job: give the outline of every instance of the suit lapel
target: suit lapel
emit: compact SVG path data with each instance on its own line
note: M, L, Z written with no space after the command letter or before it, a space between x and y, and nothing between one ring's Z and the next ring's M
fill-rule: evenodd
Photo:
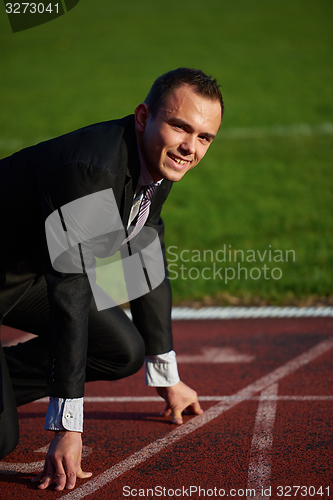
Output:
M128 176L127 177L124 190L124 208L123 212L122 217L123 226L126 228L127 226L130 213L131 209L133 203L134 193L132 178Z
M127 165L123 199L122 216L122 221L125 228L127 225L133 201L135 191L140 173L140 164L135 129L134 116L126 128L124 135L124 139L127 147Z

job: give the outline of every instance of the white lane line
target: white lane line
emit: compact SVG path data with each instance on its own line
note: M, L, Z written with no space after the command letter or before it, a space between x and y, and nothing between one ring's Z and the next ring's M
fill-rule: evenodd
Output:
M218 319L232 319L265 318L276 318L329 317L333 317L333 307L276 307L272 306L264 307L203 307L199 309L183 307L174 307L172 310L172 320L195 320ZM4 346L14 345L19 342L24 342L36 336L27 333L16 339L7 343L3 343ZM132 318L130 310L126 309L124 311L130 319Z
M222 401L215 405L206 411L201 415L194 417L188 422L177 428L163 437L158 439L102 473L82 486L62 497L65 500L79 500L93 493L139 464L154 456L165 448L196 430L224 413L239 403L239 400L226 402ZM302 367L333 348L333 338L330 339L323 341L299 356L289 361L277 369L255 381L239 391L235 396L244 397L249 397L261 391Z
M203 307L199 309L195 309L190 307L174 307L172 310L172 320L195 320L218 319L232 319L265 318L281 318L316 317L333 317L333 307L278 307L272 306L252 307L229 306L225 307ZM124 311L131 320L133 318L129 309L124 309Z
M216 137L221 140L226 139L259 139L270 136L285 137L302 136L325 135L333 135L333 124L329 122L326 122L316 125L305 124L277 125L262 127L246 127L222 128L220 134Z
M255 356L239 352L232 347L203 347L201 354L196 355L192 354L184 355L177 355L177 363L243 363L252 362L255 358Z
M313 125L305 123L285 125L277 125L258 127L223 127L217 137L218 140L229 139L258 139L271 136L286 137L300 136L333 135L333 124L330 122L324 122L316 125ZM50 137L42 137L31 139L22 139L17 137L9 138L0 137L0 149L5 151L10 150L17 150L50 139Z
M333 317L333 307L276 307L272 306L262 307L203 307L199 309L195 309L187 307L176 307L172 309L172 320L219 319L269 318L284 318L307 317ZM125 310L129 317L131 317L130 312L131 311Z
M30 473L38 472L42 471L44 467L45 459L41 461L26 463L12 463L0 462L0 474L13 475L23 473L27 474Z
M270 485L272 448L273 440L273 431L276 413L278 388L278 383L275 383L261 392L255 422L254 430L251 447L247 489L254 489L256 492L256 498L259 493L259 500L265 500L271 497L266 494ZM251 500L253 496L247 496L247 500Z
M283 401L329 401L333 400L333 395L293 395L267 396L263 398L261 396L239 397L237 395L221 396L215 395L217 396L200 396L197 398L201 401L222 401L226 402L235 401L239 402L244 401L258 401L259 399ZM158 396L141 396L133 397L129 396L119 397L84 397L84 403L133 403L160 402L164 401ZM49 397L34 401L34 403L43 403L48 404Z
M45 458L41 461L26 463L12 463L0 462L0 473L8 475L13 475L21 473L25 473L25 474L37 472L41 472L44 468ZM83 458L88 456L92 453L93 449L83 445L82 450L82 456ZM34 451L36 453L47 453L50 445L47 445Z

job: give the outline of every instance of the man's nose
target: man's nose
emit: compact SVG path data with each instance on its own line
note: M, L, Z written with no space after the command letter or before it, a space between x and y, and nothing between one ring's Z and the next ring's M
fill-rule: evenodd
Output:
M195 137L190 135L189 134L180 146L184 153L188 155L189 154L194 154L196 149L195 148Z

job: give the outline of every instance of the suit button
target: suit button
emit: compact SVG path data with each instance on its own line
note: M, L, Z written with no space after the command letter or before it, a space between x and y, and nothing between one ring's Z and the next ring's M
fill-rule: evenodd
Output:
M65 416L65 419L70 419L71 417L71 416L68 412Z

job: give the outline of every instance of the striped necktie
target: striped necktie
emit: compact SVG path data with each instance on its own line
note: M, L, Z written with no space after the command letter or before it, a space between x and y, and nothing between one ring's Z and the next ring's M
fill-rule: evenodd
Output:
M129 236L123 241L123 244L131 240L135 236L137 235L144 225L148 217L151 201L156 190L159 185L160 184L153 183L144 187L144 194L142 199L137 217L136 225L135 225L133 230Z

